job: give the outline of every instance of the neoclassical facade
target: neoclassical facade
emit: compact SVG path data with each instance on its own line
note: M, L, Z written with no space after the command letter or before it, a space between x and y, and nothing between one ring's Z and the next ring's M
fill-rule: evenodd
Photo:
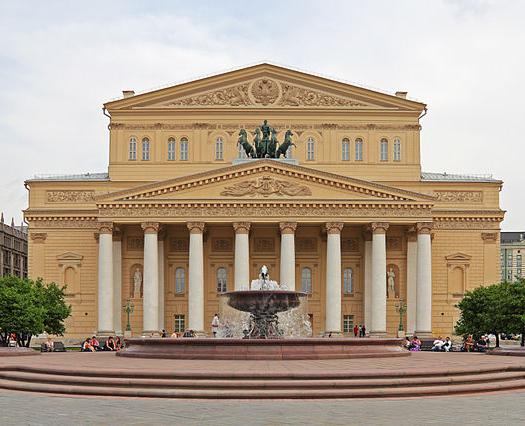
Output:
M67 297L74 311L67 323L68 336L123 333L126 317L123 307L128 301L135 307L130 321L134 334L190 329L207 332L223 292L246 287L265 263L273 279L308 294L308 309L315 336L327 332L348 334L355 324L365 324L370 335L396 335L399 323L399 306L406 303L405 330L423 335L451 334L458 315L455 305L467 289L499 281L499 226L504 213L498 205L502 182L489 177L421 172L420 159L420 119L426 112L426 105L407 99L405 91L391 95L268 64L262 64L142 94L125 91L122 99L106 103L103 110L110 120L109 167L107 173L36 177L25 182L29 190L29 208L24 212L29 225L29 275L67 285ZM250 142L264 119L274 128L281 143L286 130L292 130L294 145L282 159L248 159L237 144L240 130L245 128Z

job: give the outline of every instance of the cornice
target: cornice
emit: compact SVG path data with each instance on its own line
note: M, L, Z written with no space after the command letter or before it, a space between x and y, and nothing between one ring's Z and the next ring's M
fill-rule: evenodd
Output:
M272 172L277 175L293 177L300 179L305 182L315 182L373 196L396 200L426 200L435 202L436 198L432 196L389 186L373 182L352 178L301 166L282 163L273 160L263 159L236 165L228 166L223 168L175 178L139 186L132 189L118 191L94 197L95 201L114 200L120 197L122 201L131 200L168 193L199 186L210 183L224 181L233 178L247 176L263 172Z

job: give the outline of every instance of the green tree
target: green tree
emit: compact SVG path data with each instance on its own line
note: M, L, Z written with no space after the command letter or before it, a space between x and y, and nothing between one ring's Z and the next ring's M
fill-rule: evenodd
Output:
M525 329L525 280L521 279L514 283L504 282L485 287L479 287L466 293L463 299L457 305L461 312L461 316L455 328L456 333L465 336L472 333L476 338L483 334L490 333L496 334L496 346L499 347L499 333L523 333Z
M0 343L7 347L11 333L16 333L18 345L29 347L33 335L41 333L45 331L51 334L63 334L64 330L63 322L70 314L71 308L64 303L64 288L60 288L54 283L45 286L41 279L36 281L10 276L0 278Z

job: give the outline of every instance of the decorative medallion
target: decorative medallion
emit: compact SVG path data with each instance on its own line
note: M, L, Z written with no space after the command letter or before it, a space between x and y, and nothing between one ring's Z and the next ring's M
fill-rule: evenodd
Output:
M306 186L282 180L278 180L268 176L264 176L253 180L242 181L232 186L226 187L220 194L224 196L253 196L262 195L263 197L267 197L271 195L286 196L311 196L312 194L311 190Z
M261 104L264 106L275 103L280 94L279 85L273 80L267 78L263 78L253 82L251 85L250 92L256 104Z

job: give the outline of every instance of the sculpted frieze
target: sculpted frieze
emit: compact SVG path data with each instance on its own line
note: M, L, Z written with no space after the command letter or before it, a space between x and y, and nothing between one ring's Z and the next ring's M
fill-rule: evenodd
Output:
M95 192L92 190L48 190L47 193L47 202L52 203L88 203L94 201Z
M250 205L246 206L212 205L204 206L170 205L155 207L129 208L116 206L109 209L100 209L100 216L105 217L202 217L237 217L241 218L252 217L275 217L284 218L296 216L303 217L400 217L427 217L431 214L429 209L369 208L352 208L343 204L335 205L312 205L308 206L302 205L298 206L284 205Z
M32 229L37 228L89 228L98 229L99 222L96 220L72 220L68 219L64 220L58 219L52 219L30 220L28 218L28 222L30 222L30 226Z
M443 202L464 203L468 202L477 203L481 203L483 200L483 191L464 191L442 190L435 190L434 193L438 200Z
M286 106L314 106L337 107L365 107L370 105L344 97L332 95L311 89L300 87L287 83L281 83L282 96L278 102L279 105Z
M286 196L311 196L312 194L311 190L306 186L287 181L275 179L269 176L264 176L256 179L243 181L231 186L226 187L220 194L224 196L252 196L262 195L263 197L267 197L271 195Z
M250 105L252 102L249 97L248 92L249 83L243 83L243 84L221 89L176 100L168 104L168 106L235 106Z
M488 221L468 221L470 222L462 221L433 221L433 229L452 230L456 230L460 229L471 230L487 229L492 230L498 230L499 226L498 222Z

